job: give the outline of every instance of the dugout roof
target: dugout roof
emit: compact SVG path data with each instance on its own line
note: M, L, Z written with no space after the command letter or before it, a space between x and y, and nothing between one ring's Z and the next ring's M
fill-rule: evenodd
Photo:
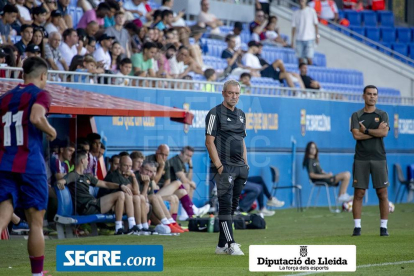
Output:
M101 94L86 91L77 89L64 87L56 84L47 84L46 89L52 96L52 104L49 113L54 114L84 115L95 116L121 116L144 117L170 117L172 120L188 124L192 124L193 114L183 109L175 108L154 104L127 99ZM11 81L2 81L0 84L0 95L15 87L18 83Z

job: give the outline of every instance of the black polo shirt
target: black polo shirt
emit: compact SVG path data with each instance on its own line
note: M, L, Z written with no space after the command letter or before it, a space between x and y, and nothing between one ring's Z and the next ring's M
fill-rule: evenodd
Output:
M144 187L144 182L142 180L141 176L138 171L134 173L136 174L135 175L137 179L139 185L140 193L142 194ZM148 185L147 195L151 195L155 193L154 192L152 188L151 182L153 182L153 180L150 180L149 187Z
M34 29L33 31L35 31L35 29L39 29L43 32L43 36L44 38L48 38L48 33L44 27L39 25L36 25L34 22L32 25Z
M161 189L162 187L166 181L171 179L170 172L170 165L168 161L168 160L165 162L164 171L158 183L157 184ZM158 164L156 159L156 155L154 154L146 156L145 160L149 162L152 162Z
M113 183L126 185L131 184L131 182L128 178L124 177L120 171L118 170L112 172L107 174L104 180L104 181ZM117 189L113 189L99 188L98 195L97 193L97 198L100 198L111 193L119 191Z
M244 166L245 162L243 157L244 151L243 140L246 135L246 118L243 111L235 107L233 111L227 108L222 103L209 111L206 117L205 123L206 125L206 135L214 136L215 138L214 142L217 149L218 155L221 162L226 165L237 166Z
M229 57L230 59L233 58L234 54L234 52L233 52L227 48L228 49L223 50L221 57L222 59L226 59L226 61ZM234 62L232 66L231 65L232 70L236 69L238 67L237 62L238 61Z
M355 154L354 159L357 160L386 160L386 155L383 138L375 137L365 140L356 140ZM360 128L359 122L363 120L362 124L368 129L378 129L380 123L384 121L389 125L389 119L388 114L384 111L377 109L373 113L368 113L364 112L364 108L358 111L353 113L351 119L351 130Z
M64 178L70 191L72 198L72 200L78 213L82 213L86 204L90 201L95 199L89 192L89 186L96 186L99 180L90 174L85 174L81 175L74 171L73 172L66 174Z
M182 172L186 174L187 172L186 167L184 163L181 159L179 155L177 155L170 159L169 160L170 168L171 181L179 180L178 179L176 175L177 173Z
M19 55L23 55L25 52L26 47L27 47L21 39L20 41L19 41L13 45L18 49L18 51Z
M313 80L314 79L307 75L301 75L301 78L304 84L305 88L310 89L316 89L312 87L311 88L311 83Z

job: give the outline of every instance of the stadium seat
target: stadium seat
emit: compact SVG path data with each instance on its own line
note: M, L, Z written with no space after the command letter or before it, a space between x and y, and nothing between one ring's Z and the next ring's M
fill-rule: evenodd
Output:
M348 10L346 11L345 12L345 17L349 20L350 24L350 26L357 26L357 27L361 26L362 21L362 17L361 13L352 10Z
M375 12L369 10L365 10L360 12L361 13L363 22L365 27L376 27L377 25L377 16Z
M394 43L396 40L396 35L395 28L383 27L382 26L381 31L382 42L390 43Z
M408 49L406 44L400 43L393 43L392 46L393 51L394 51L404 56L407 56L408 54ZM403 59L401 57L397 56L395 56L395 58L399 59Z
M409 44L408 47L409 53L409 57L412 59L414 59L414 44Z
M76 22L76 26L80 20L81 19L83 15L83 11L82 8L78 8L80 7L76 8L76 21L75 20L74 23L75 26L75 22Z
M384 47L388 48L388 50L388 51L382 48L379 48L379 51L388 55L391 55L391 52L389 50L391 50L391 43L386 42L382 42L381 45Z
M377 12L378 16L378 21L379 21L381 26L384 27L394 27L394 16L392 12L390 11L379 11Z
M374 27L365 27L365 36L370 39L376 42L379 42L380 40L380 30L378 28Z
M365 36L365 29L362 27L350 27L351 30L356 33L362 36ZM352 33L352 37L357 40L360 41L364 40L358 36L357 36L353 34Z
M410 43L412 38L412 33L410 28L406 28L401 27L397 28L396 27L397 32L398 42L403 43Z

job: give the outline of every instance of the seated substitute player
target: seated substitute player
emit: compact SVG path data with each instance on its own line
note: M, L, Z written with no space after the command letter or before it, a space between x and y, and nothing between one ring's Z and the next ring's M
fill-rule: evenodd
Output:
M145 157L142 153L143 152L137 151L133 151L130 155L131 158L133 163L132 165L132 169L134 173L138 171L139 172L142 165L144 161Z
M131 190L125 185L99 180L90 174L85 174L84 172L88 166L88 157L86 151L79 151L76 153L75 166L75 170L67 175L62 179L57 181L58 189L64 189L64 185L67 184L71 193L72 201L75 202L76 211L80 215L105 214L114 209L115 215L115 235L123 235L124 231L122 221L122 216L124 212L125 194L132 196ZM89 185L96 187L118 190L117 192L109 194L98 199L92 196L89 192Z
M3 122L1 126L0 137L1 142L0 153L0 234L5 230L12 217L14 208L23 208L30 228L27 246L31 265L32 275L42 275L44 258L43 220L48 201L48 187L46 169L43 153L42 139L44 132L48 140L53 141L56 137L56 130L49 124L45 115L49 110L52 98L44 89L46 85L48 64L42 59L37 57L30 57L23 62L23 74L24 84L20 84L0 97L0 111Z
M122 156L120 160L120 164L119 168L106 176L104 180L110 182L116 183L120 185L127 185L131 190L133 195L131 196L125 193L125 208L128 218L129 229L127 233L129 234L142 235L150 235L151 233L148 223L147 216L149 209L146 204L146 198L140 194L137 178L131 169L132 167L132 159L128 156ZM115 190L100 188L98 194L98 199L106 195L116 192Z
M190 147L191 146L186 146L181 150L180 154L177 155L169 159L170 169L171 181L180 180L184 186L191 200L193 199L193 194L196 188L196 184L192 180L193 172L193 168L192 157L194 153L194 148ZM187 163L189 167L187 173L186 165Z
M110 159L109 161L110 165L110 170L109 168L108 174L109 174L115 171L119 168L120 164L120 156L118 155L113 155Z
M341 183L340 189L339 191L338 200L340 203L352 200L354 196L350 196L346 191L349 184L350 176L350 172L347 171L334 175L331 172L329 173L324 172L320 166L318 156L319 152L315 142L309 142L306 147L306 149L303 161L303 167L307 169L310 178L312 182L320 181L325 182L330 186L338 186L340 181Z

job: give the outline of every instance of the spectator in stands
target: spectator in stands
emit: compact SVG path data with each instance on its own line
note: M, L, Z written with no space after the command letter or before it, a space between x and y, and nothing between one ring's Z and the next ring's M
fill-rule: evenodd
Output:
M133 151L130 155L130 156L132 160L132 170L135 172L140 172L140 170L143 164L145 157L142 153L143 152L137 151Z
M109 164L110 162L110 168L108 174L108 175L113 172L117 170L118 170L118 169L120 165L120 156L118 155L113 155L110 159Z
M34 28L32 40L30 44L38 45L41 50L41 56L44 57L44 37L44 33L42 29Z
M205 77L207 82L209 82L210 83L208 83L204 85L202 90L206 92L215 92L215 85L211 83L210 82L216 82L217 78L217 76L215 70L211 68L204 70L204 77ZM191 195L190 198L192 197Z
M170 171L171 177L171 181L175 181L177 180L181 181L185 188L191 200L192 199L196 186L195 182L192 180L193 176L193 166L192 157L194 153L194 148L190 146L185 146L178 155L175 156L170 159L169 160L171 172ZM213 70L213 75L215 74L214 69L208 69L205 71ZM187 171L186 165L188 165L188 169ZM214 92L213 90L208 92Z
M48 44L45 45L45 58L53 70L65 71L69 70L68 66L65 61L59 49L59 46L61 42L61 36L59 32L52 32L49 36L49 40Z
M109 5L110 9L110 11L108 15L104 18L104 27L105 29L110 27L115 26L115 17L116 13L121 11L120 8L120 7L117 1L109 0L105 2Z
M148 12L146 8L145 9L145 4L143 0L126 0L123 6L125 10L125 11L130 12L135 19L139 19L142 23L143 24L147 23L147 21L151 21L151 19L153 12Z
M92 9L85 12L84 13L82 17L79 21L77 27L85 29L88 23L92 21L96 21L100 27L101 28L105 27L104 26L104 17L107 16L110 12L110 6L106 3L104 2L99 4L96 10Z
M325 20L326 23L325 26L327 23L326 21L333 21L338 22L339 20L338 9L336 4L335 1L331 0L314 0L308 4L311 8L315 9L316 13L320 19Z
M384 10L385 10L385 0L368 0L369 6L373 11Z
M267 15L269 16L270 14L270 4L272 0L255 0L255 7L256 11L261 10Z
M154 194L154 189L156 185L154 182L153 178L156 173L157 169L155 163L147 161L143 163L139 173L138 172L134 173L139 180L140 188L140 192L148 198L149 202L152 206L152 210L151 221L152 224L162 224L169 227L172 233L179 233L188 232L184 230L176 223L178 207L178 197L175 195L171 195L167 197L162 197L158 194ZM170 213L164 203L163 199L172 202L170 205ZM169 214L172 212L172 215Z
M80 57L80 59L75 70L77 72L89 73L94 74L104 73L104 71L102 68L98 67L98 63L96 61L92 56L88 55L83 57L81 56L74 56L76 57ZM80 75L75 75L74 77L74 81L76 82L87 83L95 83L94 76ZM99 156L99 150L98 153L96 157L98 158ZM76 60L74 58L72 61ZM72 68L72 63L71 66Z
M240 75L240 79L239 81L243 86L241 88L241 94L249 94L251 93L250 89L251 85L251 74L245 72Z
M265 18L265 15L263 11L259 10L257 10L255 16L255 20L249 24L249 26L250 32L252 36L252 40L259 42L261 40L262 40L266 39L265 28L267 26L268 22L267 18Z
M41 57L41 50L39 46L34 44L30 44L26 47L25 52L26 57Z
M62 14L57 10L55 10L51 12L51 21L45 25L45 28L48 33L56 32L63 33L63 30L60 29L60 23L62 18Z
M283 38L275 31L276 27L276 23L274 22L270 22L270 20L265 29L265 40L270 42L274 42L284 47L288 47L289 46Z
M279 35L280 35L279 28L277 26L278 19L277 16L270 16L269 19L269 23L275 24L273 25L275 26L274 31Z
M123 27L125 22L125 16L123 12L120 11L115 14L115 22L114 26L110 27L105 30L105 33L109 36L113 36L120 45L122 50L122 53L129 57L131 56L130 41L129 35L127 30Z
M163 30L167 28L167 29L172 27L172 23L174 18L173 16L173 12L171 10L165 9L161 14L161 18L162 20L155 25L155 28L158 28L159 30Z
M111 61L111 65L110 70L113 72L117 72L119 69L119 65L121 61L124 56L122 53L122 48L119 42L117 41L116 41L112 43L111 52L110 50Z
M86 46L87 54L93 55L96 49L96 40L95 38L91 36L87 36L87 42Z
M300 0L300 4L301 8L295 11L292 17L292 47L296 49L296 54L299 59L299 63L303 63L306 59L309 65L312 65L313 61L314 53L314 43L319 44L318 19L315 10L311 8L306 5L307 1L305 0ZM296 42L296 48L295 46L295 40Z
M146 157L144 162L156 162L158 165L156 174L152 177L155 183L160 189L157 194L163 197L163 198L175 194L179 198L182 205L185 211L190 218L195 214L200 216L203 214L207 213L210 207L208 204L200 208L194 206L185 189L180 180L171 181L171 170L170 166L169 161L167 161L169 153L169 147L165 144L161 144L158 148L155 154L147 156Z
M0 25L0 34L2 42L2 44L7 44L11 45L14 43L12 43L10 35L11 31L11 25L16 19L19 12L17 8L13 5L7 4L1 14Z
M180 78L188 74L188 72L194 72L202 75L203 73L202 67L190 56L190 53L188 48L184 46L181 46L178 51L176 59L177 59L178 64L178 68L182 68L182 70L177 70L179 71L178 76L182 75L183 76L177 78ZM187 66L187 68L184 67Z
M73 23L72 18L69 14L68 11L68 7L70 3L71 0L56 0L58 1L57 6L57 8L61 13L63 17L65 25L66 23L67 28L73 28Z
M145 42L143 46L143 50L141 53L137 53L132 56L131 61L132 59L133 70L132 75L144 77L155 77L155 73L153 69L153 60L154 56L157 51L157 45L152 42Z
M338 198L338 200L340 203L352 200L353 197L346 193L347 189L351 175L349 171L342 172L334 176L331 172L329 173L324 172L320 166L319 161L319 153L318 148L315 142L309 142L306 147L305 153L303 161L303 168L307 169L309 176L312 182L321 181L326 183L330 186L338 186L340 181L341 183Z
M307 65L306 63L302 63L299 65L300 75L306 89L315 89L319 90L321 87L318 81L315 81L314 79L307 75Z
M226 59L228 67L225 70L225 75L230 74L235 75L239 75L244 72L249 71L248 69L244 69L244 66L240 63L241 61L242 55L242 51L241 49L235 50L236 41L235 37L236 36L231 34L226 36L227 48L223 50L221 57L222 59Z
M175 27L185 27L186 25L185 21L183 19L184 14L185 10L183 10L178 13L173 12L173 16L172 25ZM163 0L162 3L162 5L158 10L162 11L167 10L171 10L171 12L174 5L174 0Z
M86 151L79 151L76 153L75 166L75 170L64 177L64 179L58 181L57 184L59 189L64 189L64 185L67 184L72 196L72 200L75 204L78 214L81 215L104 214L110 211L114 210L115 214L115 235L120 235L124 234L122 216L124 212L125 198L125 193L132 197L132 192L127 186L99 180L93 176L85 173L88 167L88 157ZM110 194L98 199L94 198L89 192L89 186L118 190L117 192Z
M66 63L67 64L71 64L72 58L76 55L82 55L83 43L82 41L79 41L78 35L76 30L72 28L65 30L62 35L63 39L63 41L60 46L59 49Z
M47 42L48 34L48 33L45 28L44 25L46 21L47 11L43 6L40 6L33 8L32 15L33 13L33 22L32 26L33 26L35 30L38 29L40 29L43 33L43 37Z
M29 9L24 6L25 0L16 0L16 7L18 8L19 12L17 16L17 18L21 25L26 24L31 25L33 22Z
M220 31L219 27L223 25L223 22L219 19L213 14L209 12L209 4L210 6L209 0L202 0L201 3L201 9L200 13L198 17L198 24L201 28L205 28L208 26L211 28L210 37L214 38L218 38L222 39L224 37L223 36Z
M33 37L33 27L30 25L25 24L21 26L21 40L17 42L17 43L13 45L18 49L19 55L23 55L24 51L27 46L31 41Z
M250 41L248 44L249 49L242 59L243 64L251 70L251 75L258 77L265 77L272 78L282 83L285 79L289 87L294 87L294 84L289 73L285 69L284 64L282 60L278 60L274 61L271 65L267 66L268 65L262 66L260 63L259 59L256 55L259 50L259 44L255 41Z
M129 86L130 82L130 80L128 77L130 74L132 70L132 63L131 59L127 58L123 58L125 59L122 59L119 65L119 72L115 75L119 76L115 79L115 85L125 86Z
M112 60L109 51L112 45L112 42L114 38L113 36L108 36L105 32L104 34L100 36L98 41L99 41L101 47L100 47L95 51L93 55L95 59L98 63L102 65L105 70L110 70Z
M95 21L89 21L91 22L87 23L85 30L87 36L95 37L95 36L99 30L99 24ZM79 28L78 29L79 31Z
M229 35L234 35L235 43L234 50L237 51L240 49L241 49L241 45L242 41L241 42L241 37L240 35L243 29L243 24L240 22L235 22L233 30L229 32Z

